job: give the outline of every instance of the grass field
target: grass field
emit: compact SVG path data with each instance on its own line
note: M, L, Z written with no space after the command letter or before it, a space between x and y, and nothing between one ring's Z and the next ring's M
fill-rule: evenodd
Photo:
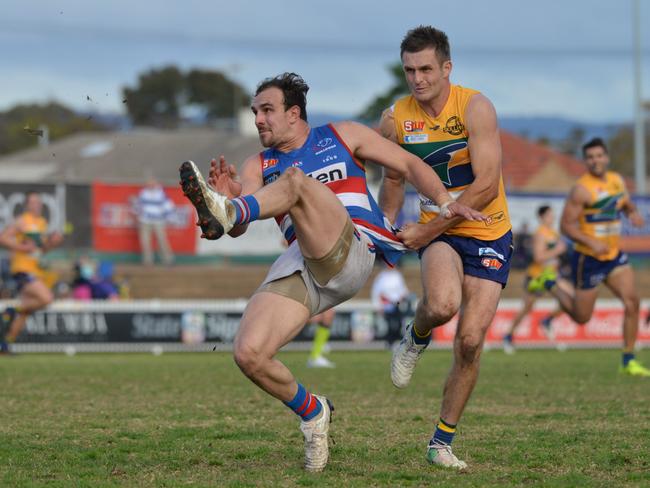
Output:
M336 370L307 370L305 353L286 353L280 356L306 386L331 398L336 408L331 431L334 440L329 467L321 474L306 474L302 469L302 439L297 418L285 407L260 391L243 377L228 354L167 354L160 356L133 354L80 355L23 355L0 360L0 486L298 486L650 486L650 380L618 376L618 351L520 351L512 357L495 350L484 355L481 378L463 418L454 446L456 453L470 464L470 471L462 474L435 469L426 464L424 453L439 406L442 384L451 360L450 352L426 352L408 390L396 391L389 382L389 352L344 352L332 354ZM639 358L650 364L650 353L644 352Z

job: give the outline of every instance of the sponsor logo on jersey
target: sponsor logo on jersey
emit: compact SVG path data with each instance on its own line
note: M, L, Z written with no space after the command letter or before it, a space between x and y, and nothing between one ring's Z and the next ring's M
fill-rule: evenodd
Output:
M488 226L495 224L504 220L505 218L505 214L502 210L493 214L487 216L487 218L485 221L485 225Z
M404 138L405 143L419 143L428 142L428 134L416 134L414 135L405 135Z
M317 155L319 155L328 151L335 149L337 146L336 144L332 144L332 145L325 147L321 149L315 148L316 149L317 149L314 154Z
M326 138L318 141L317 146L323 148L328 146L331 145L332 141L332 139L330 138Z
M275 171L263 177L263 184L266 185L271 183L276 180L280 177L280 173L279 171Z
M338 159L338 156L334 154L335 155L328 155L323 159L322 160L323 163L328 163L334 161Z
M265 159L263 160L262 169L265 170L271 168L277 165L279 161L278 159Z
M302 161L295 161L291 163L292 168L293 167L302 167L303 165Z
M481 260L481 264L485 267L492 270L498 270L502 267L502 263L496 258L484 258Z
M491 256L500 258L503 262L504 261L506 260L504 256L492 248L490 247L482 247L484 248L479 248L479 256Z
M345 162L341 162L326 166L315 171L307 174L307 176L311 177L325 184L347 179L347 170Z
M313 148L315 155L319 155L325 152L335 149L338 146L334 143L335 141L331 138L328 137L323 139L319 140Z
M444 128L443 127L443 132L456 136L460 135L464 132L465 128L458 116L453 116L448 119Z
M406 120L403 122L404 128L405 132L420 132L424 130L425 122L421 121Z

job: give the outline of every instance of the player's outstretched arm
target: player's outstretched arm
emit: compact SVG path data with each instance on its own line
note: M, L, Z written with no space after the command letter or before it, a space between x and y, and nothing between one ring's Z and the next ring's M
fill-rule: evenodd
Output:
M340 135L356 157L365 160L371 160L399 174L408 181L421 193L441 207L443 213L449 216L456 214L461 215L466 219L479 220L483 218L481 214L465 206L456 204L445 188L435 171L419 158L403 149L398 145L382 137L378 133L363 125L353 122L342 122L334 125Z

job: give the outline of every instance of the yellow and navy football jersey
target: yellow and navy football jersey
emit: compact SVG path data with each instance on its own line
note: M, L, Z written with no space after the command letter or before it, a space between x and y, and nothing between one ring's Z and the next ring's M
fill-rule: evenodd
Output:
M16 238L18 242L25 242L31 239L36 245L36 250L30 253L18 251L14 252L11 259L10 270L12 274L21 273L39 274L42 270L40 264L43 242L47 232L47 221L41 216L35 216L29 213L24 213L19 218L19 226L21 230L17 234Z
M466 107L471 97L480 92L452 84L449 97L441 113L434 118L428 115L411 95L399 99L392 107L398 143L405 149L419 157L434 169L451 195L456 199L475 180L468 145L468 132L463 122ZM446 234L477 238L483 240L496 240L511 229L503 181L500 177L498 196L481 211L489 218L487 222L469 221L465 220L447 231ZM440 213L435 203L420 193L420 222L425 223L435 218Z
M587 189L590 195L590 199L579 216L579 227L582 232L605 243L609 249L608 254L596 256L591 248L579 243L575 243L575 250L579 252L593 257L601 261L613 260L618 254L620 249L621 219L621 209L629 197L622 178L618 173L607 171L603 178L596 177L588 173L582 176L576 183Z
M554 229L541 224L535 231L535 235L541 235L547 250L553 249L558 244L560 237L559 233ZM550 267L557 271L559 264L559 260L557 257L549 260L543 263L537 263L533 260L527 269L527 275L532 278L536 278L541 274L543 270Z

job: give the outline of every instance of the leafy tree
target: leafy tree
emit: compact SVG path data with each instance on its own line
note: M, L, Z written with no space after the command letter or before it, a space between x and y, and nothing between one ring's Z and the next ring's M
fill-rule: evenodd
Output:
M558 149L562 152L568 155L575 157L579 157L581 147L584 142L585 136L585 130L581 127L575 125L569 132L566 138L558 143Z
M391 105L400 97L409 94L409 90L407 85L401 63L400 61L389 66L388 70L391 74L394 82L387 92L376 97L364 110L359 116L363 120L369 122L378 122L382 112Z
M235 110L249 105L249 97L241 86L233 82L220 72L199 70L192 70L186 75L188 97L186 101L196 104L201 105L205 108L207 117L210 119L232 117L236 115Z
M634 152L634 127L631 125L624 125L607 141L611 161L610 168L630 177L634 176L635 155ZM646 146L646 174L649 168L648 162L650 146L650 131L648 125L650 121L646 120L645 144Z
M134 124L161 127L177 127L181 120L182 108L199 107L205 114L206 122L221 118L233 118L240 107L249 104L249 98L242 87L219 72L196 69L184 74L176 66L168 66L161 69L153 69L140 75L136 88L124 87L123 92L128 112Z
M174 65L158 70L154 69L140 75L137 88L132 89L126 86L123 91L128 112L134 124L139 125L150 125L160 127L174 127L178 124L180 111L181 99L185 89L185 80L183 74Z
M103 130L107 128L96 122L89 116L81 115L56 102L51 102L47 104L20 104L4 112L0 112L0 154L12 152L37 145L39 136L24 129L34 129L38 130L40 126L47 126L50 140L53 141L77 132Z

